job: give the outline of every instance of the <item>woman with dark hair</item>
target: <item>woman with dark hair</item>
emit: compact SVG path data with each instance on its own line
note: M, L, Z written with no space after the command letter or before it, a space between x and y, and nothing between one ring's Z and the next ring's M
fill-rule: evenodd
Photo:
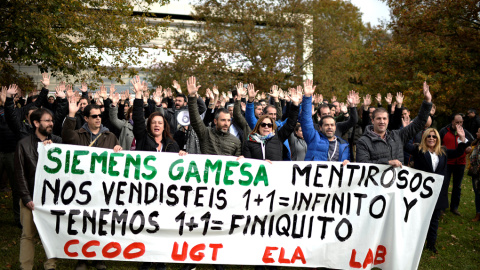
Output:
M135 144L136 150L146 151L169 152L174 152L178 153L180 150L178 144L173 139L170 133L170 128L164 116L159 112L155 112L149 115L146 125L145 122L143 108L143 99L136 98L134 101L132 119L133 117L133 132L136 140Z
M408 150L413 158L414 168L427 172L445 175L447 166L447 158L455 158L462 155L465 150L468 146L466 143L465 133L461 125L457 125L456 128L460 141L456 149L452 149L450 150L441 145L441 141L439 133L435 128L428 128L423 134L420 144L412 144L406 145L407 152ZM437 253L436 246L435 248L439 220L442 210L448 208L448 192L449 180L445 176L444 179L441 190L430 223L427 234L426 242L426 248L432 252Z
M136 93L133 105L133 111L132 115L133 121L133 131L135 138L135 150L145 151L168 152L178 153L185 156L186 152L180 150L178 144L173 139L170 133L170 127L164 116L159 112L154 112L150 114L146 123L145 124L144 111L144 102L142 98L142 93L140 80L137 75L132 81ZM162 262L153 263L151 262L143 262L139 269L142 270L147 270L154 265L156 270L166 270L166 265Z
M288 119L285 125L278 130L274 119L267 115L262 115L258 120L254 128L244 143L243 148L243 155L245 158L249 158L273 161L279 161L284 160L283 142L287 139L294 130L297 121L299 109L299 105L301 94L293 90L291 100L293 104L289 112Z

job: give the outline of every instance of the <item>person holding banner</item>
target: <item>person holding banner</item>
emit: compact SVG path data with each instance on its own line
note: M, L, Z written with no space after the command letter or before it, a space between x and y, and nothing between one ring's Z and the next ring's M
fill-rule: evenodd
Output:
M85 122L81 129L75 130L76 122L75 114L79 110L79 106L76 101L76 98L73 96L69 98L69 113L65 120L62 131L62 139L64 143L70 144L113 149L116 153L122 150L122 149L117 138L114 133L110 132L108 128L104 127L101 123L101 119L102 113L99 106L94 104L87 105L83 111ZM76 270L87 270L87 261L79 260L77 263ZM106 264L102 261L96 261L96 269L106 269Z
M428 118L432 105L432 97L426 82L424 82L423 88L424 100L421 106L418 116L407 126L399 130L395 130L391 131L387 129L389 122L389 112L383 108L377 108L372 114L372 125L367 126L365 132L357 142L356 155L356 161L360 163L367 163L388 164L395 167L401 167L404 160L404 154L403 149L407 142L423 129Z
M333 116L326 115L322 117L319 123L320 131L315 130L312 117L312 97L315 90L312 79L304 82L304 97L302 103L302 111L300 114L299 119L302 129L304 138L307 144L307 152L305 157L305 161L338 161L343 162L344 165L349 162L350 156L348 143L340 137L335 136L336 128L336 122ZM356 93L352 91L348 96L347 100L351 107L356 107L359 101L359 99Z
M454 158L462 155L468 146L464 130L461 125L456 126L460 142L456 149L448 149L441 145L441 141L439 133L435 128L428 128L423 134L420 144L410 144L406 146L407 151L409 151L413 158L414 164L414 168L427 172L445 175L447 167L447 158ZM440 216L442 210L448 207L448 194L449 178L445 177L444 178L441 191L431 218L426 240L426 248L432 252L437 253L437 249L435 247Z
M35 176L38 159L37 147L39 142L46 144L63 142L61 138L52 134L53 128L53 116L51 112L42 108L32 112L30 118L31 122L35 127L35 132L19 141L15 154L15 170L16 182L20 198L19 202L20 206L20 219L23 227L20 242L20 268L28 270L33 268L34 263L35 245L34 236L38 233L34 223L32 211L34 211L33 194L34 190ZM44 264L44 269L55 269L56 265L56 258L49 258Z
M197 134L200 141L200 146L202 154L236 156L240 156L241 152L241 143L234 135L229 132L229 128L231 123L231 116L227 109L223 108L218 110L215 115L214 121L215 127L211 128L206 127L201 118L198 110L197 101L197 94L198 90L201 86L196 86L196 78L192 76L187 80L188 100L188 108L190 117L191 125ZM190 270L195 269L195 264L187 264L182 267L182 270ZM214 265L215 270L222 270L224 269L223 265Z

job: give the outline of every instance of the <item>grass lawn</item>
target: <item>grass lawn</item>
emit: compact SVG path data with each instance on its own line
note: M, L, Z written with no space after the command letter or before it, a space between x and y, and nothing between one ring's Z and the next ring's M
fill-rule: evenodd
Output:
M462 215L461 217L455 216L449 212L444 215L440 221L437 243L437 247L439 254L435 255L427 250L423 252L420 264L419 269L480 269L480 222L472 222L471 219L475 216L474 197L470 177L465 176L462 186L462 192L461 205L459 210ZM18 257L19 255L19 241L21 230L13 225L13 215L11 209L11 194L8 192L0 193L0 269L19 269ZM45 256L40 240L38 239L36 247L36 258L35 256L36 269L43 269L43 263ZM113 262L107 262L108 269L137 269L139 264L137 263ZM56 269L74 269L75 261L71 260L60 260ZM226 269L253 269L253 267L247 266L231 266ZM181 264L168 264L167 269L180 269ZM199 265L196 269L213 269L213 267ZM291 268L283 267L282 269L293 269Z

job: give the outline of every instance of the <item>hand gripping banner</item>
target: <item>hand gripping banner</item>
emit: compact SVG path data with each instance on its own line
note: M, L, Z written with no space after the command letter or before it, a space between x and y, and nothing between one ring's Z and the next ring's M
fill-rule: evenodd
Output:
M106 149L67 145L52 144L47 146L40 145L34 192L34 220L48 257L78 259L246 265L276 265L306 267L326 267L338 269L377 268L388 269L414 269L418 266L428 226L444 177L408 168L394 168L386 165L351 163L344 167L338 162L269 162L225 156L197 155L180 156L176 154L135 151L114 152Z

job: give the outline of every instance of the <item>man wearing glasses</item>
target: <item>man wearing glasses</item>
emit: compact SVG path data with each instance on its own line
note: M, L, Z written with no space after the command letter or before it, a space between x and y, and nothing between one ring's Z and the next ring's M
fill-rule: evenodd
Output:
M81 128L75 131L76 122L75 113L79 110L79 106L76 102L75 97L69 99L69 115L65 119L62 132L62 138L64 143L71 144L96 147L113 149L116 151L122 150L116 137L109 129L103 126L101 116L102 116L101 109L98 105L92 104L86 106L83 111L85 122Z
M101 116L102 116L101 109L97 104L91 104L86 106L83 111L83 115L86 123L79 129L75 131L76 122L77 120L75 116L76 112L80 109L74 96L69 98L69 114L65 119L62 131L62 139L64 143L84 146L106 148L112 149L116 152L121 151L122 149L116 136L107 128L102 125ZM77 263L76 270L87 270L87 261L79 260ZM96 261L95 269L106 269L106 264L102 261Z

